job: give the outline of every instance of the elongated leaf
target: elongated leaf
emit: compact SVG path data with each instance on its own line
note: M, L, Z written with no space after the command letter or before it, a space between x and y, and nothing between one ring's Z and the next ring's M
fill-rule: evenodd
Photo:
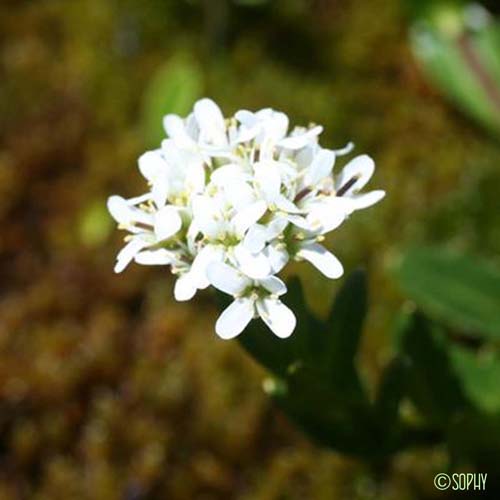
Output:
M439 248L415 248L405 254L396 272L396 276L403 290L428 314L466 333L478 334L493 339L500 339L500 272L482 261L468 257L447 252Z
M157 147L165 136L162 122L163 116L169 113L175 113L184 116L189 112L195 100L201 97L202 89L202 77L201 72L194 62L182 57L178 57L169 61L158 69L144 93L142 118L144 138L149 145Z
M419 313L413 313L402 335L402 348L410 360L409 383L410 394L420 412L433 423L441 427L446 426L454 414L462 410L468 406L459 382L452 368L446 346L423 315Z
M319 444L352 455L370 459L383 453L372 412L368 402L357 398L349 397L339 385L330 383L322 377L320 372L308 366L302 366L288 375L287 382L287 391L276 395L275 399L279 406L283 409L293 422Z
M413 51L424 73L433 85L463 111L500 138L500 81L499 77L500 59L500 38L498 34L500 27L498 22L489 20L488 14L478 7L471 7L470 3L453 5L448 3L434 2L419 12L418 19L411 31L411 43Z
M458 346L453 346L450 350L451 360L454 371L460 380L464 391L469 400L481 411L489 413L500 412L500 393L499 389L500 373L500 357L493 354L487 354L479 355L475 353Z
M330 331L326 347L326 353L328 357L328 362L333 365L345 367L353 364L354 358L358 350L364 321L367 309L367 290L366 275L364 271L357 270L351 273L338 293L331 309L327 323Z
M389 432L393 432L398 419L399 406L408 386L409 370L410 365L408 360L402 357L396 357L389 363L384 372L378 390L375 404L377 416Z

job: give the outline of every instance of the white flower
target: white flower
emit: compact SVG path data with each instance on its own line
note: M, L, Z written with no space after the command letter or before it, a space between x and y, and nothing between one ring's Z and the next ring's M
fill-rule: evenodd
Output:
M133 233L126 238L127 244L119 253L117 257L117 263L115 267L115 272L120 273L141 250L155 245L174 236L180 229L182 225L182 221L177 209L172 206L165 206L156 211L150 211L147 207L139 208L135 206L142 201L149 200L149 196L145 196L127 200L119 196L114 195L108 199L108 209L112 215L122 228Z
M274 276L261 280L252 280L227 264L219 263L212 263L208 268L207 273L211 284L218 289L234 297L234 301L223 311L216 324L216 332L221 338L228 339L233 338L240 334L254 317L260 317L278 337L285 338L291 335L296 325L296 320L292 311L277 298L286 293L286 286L280 279Z
M341 262L321 244L325 235L340 226L353 212L373 205L386 194L381 190L359 193L373 175L374 161L366 155L355 157L337 175L334 171L339 157L351 152L352 144L337 150L325 149L317 142L322 126L296 127L289 133L289 119L285 114L268 108L255 112L240 110L232 118L225 118L216 103L206 98L195 103L193 111L186 119L171 114L164 117L164 125L167 136L158 149L147 152L139 158L139 170L148 182L148 193L129 200L114 195L108 199L108 209L121 229L128 231L124 248L118 253L115 271L120 273L132 260L143 265L168 265L177 277L173 294L178 301L190 300L198 290L212 286L234 297L234 301L222 314L216 324L216 331L222 338L231 338L241 333L252 318L260 317L277 336L284 338L291 334L295 326L295 316L278 298L286 292L286 287L276 275L291 260L306 260L329 278L338 278L344 273Z

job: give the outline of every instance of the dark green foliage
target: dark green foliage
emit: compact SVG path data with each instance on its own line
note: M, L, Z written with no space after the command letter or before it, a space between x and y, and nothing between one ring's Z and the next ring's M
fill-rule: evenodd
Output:
M409 393L419 409L431 423L445 428L452 414L464 407L466 403L456 376L452 370L448 353L446 347L433 329L432 325L420 313L415 313L410 317L402 336L402 350L408 357L410 364L410 372L408 389Z
M492 361L484 366L474 353L454 344L419 312L410 315L399 334L401 349L407 360L405 382L399 381L405 395L414 405L423 426L418 429L408 429L406 436L410 436L410 442L439 443L447 445L452 463L470 467L475 466L478 471L492 473L494 482L500 457L500 412L498 406L498 392L492 378L499 373L500 366ZM499 484L490 484L491 491L498 488ZM403 444L405 439L405 432L401 437Z
M370 401L359 375L355 362L367 307L366 275L363 271L355 271L346 280L334 302L326 322L318 320L307 308L298 278L292 279L289 284L288 303L293 309L297 317L297 329L289 339L283 340L276 337L259 322L253 322L239 338L242 345L250 354L273 374L274 378L267 381L265 388L293 421L318 443L348 454L361 457L371 462L383 461L391 454L403 446L421 443L422 438L427 439L426 431L409 427L401 421L399 413L400 403L408 385L408 361L399 357L394 359L385 370L375 402Z
M488 441L482 430L477 438L461 435L470 425L478 425L497 435L500 428L500 402L496 388L500 371L500 361L492 352L481 355L459 344L441 327L433 323L418 311L402 314L396 328L397 354L388 364L383 372L373 402L368 396L357 369L356 362L367 305L366 277L362 271L356 271L349 276L338 293L326 322L321 321L307 309L299 281L293 278L289 285L289 304L297 314L298 326L291 338L286 340L278 339L258 322L254 322L240 337L241 343L250 354L274 375L263 384L266 390L293 422L317 443L347 454L359 457L377 466L384 463L397 451L420 445L447 444L455 461L479 463L489 469L500 454L500 442ZM495 290L492 273L483 274L486 268L484 264L477 265L463 257L451 259L436 251L422 250L408 253L398 276L431 295L431 303L447 296L438 294L440 280L447 282L447 290L465 290L462 302L473 301L481 312L481 299L488 300L488 283ZM402 404L410 401L417 413L411 419L401 411ZM429 265L411 267L408 262ZM422 286L427 281L431 288Z

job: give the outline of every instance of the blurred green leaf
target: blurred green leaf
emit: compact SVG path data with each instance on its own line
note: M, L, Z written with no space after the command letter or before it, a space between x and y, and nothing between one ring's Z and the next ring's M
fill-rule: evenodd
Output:
M469 4L463 5L459 2L437 2L434 6L428 5L418 14L419 18L411 30L411 44L415 55L427 77L443 94L449 98L463 111L495 134L500 135L500 40L498 36L499 24L491 21L487 12L480 7Z
M371 458L383 453L373 416L368 400L364 400L343 390L341 386L330 382L321 376L321 372L306 364L291 372L286 379L287 391L274 397L275 401L297 425L309 436L320 445L327 446L341 452L366 458Z
M325 364L329 370L339 374L354 371L354 359L359 347L362 329L367 310L367 285L365 272L361 270L355 270L346 280L336 297L332 307L327 321L329 332L326 345L321 347L325 357Z
M191 109L194 101L201 97L203 86L203 78L200 70L195 63L186 58L180 56L172 59L159 68L153 76L149 85L146 89L143 97L142 126L146 142L151 146L157 146L165 136L162 120L165 114L174 113L181 115L187 115Z
M396 272L396 277L404 291L428 314L461 331L483 335L492 339L500 339L500 272L482 261L465 256L451 253L439 248L413 248L405 254Z
M450 354L454 372L457 373L460 380L465 394L475 407L484 412L493 413L500 412L500 393L498 386L500 379L500 357L493 353L488 354L484 353L479 355L471 351L458 346L452 346L450 350Z
M475 46L482 60L491 73L493 78L497 83L500 82L500 23L496 22L489 25L475 34L474 41Z
M403 353L407 356L410 362L409 369L409 391L412 398L422 415L432 423L441 427L446 427L452 415L467 407L467 402L463 394L459 381L452 368L447 348L442 337L438 335L428 320L421 314L417 312L412 314L407 322L401 335Z
M98 200L88 205L81 214L78 229L81 242L85 245L91 247L97 246L104 242L110 234L114 226L113 220L106 209L106 205L104 200Z
M430 20L440 18L446 23L455 22L454 18L456 18L458 14L459 8L465 4L465 0L442 0L438 1L434 0L404 0L405 7L411 16L418 19L425 18Z
M408 382L408 374L409 364L407 360L401 357L395 357L385 369L380 382L375 403L378 418L383 422L389 432L393 431L398 419L399 407L401 401L405 394Z

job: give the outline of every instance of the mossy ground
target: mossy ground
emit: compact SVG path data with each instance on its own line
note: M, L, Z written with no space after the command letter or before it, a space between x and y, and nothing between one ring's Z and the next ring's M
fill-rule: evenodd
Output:
M217 100L228 113L240 107L271 106L288 112L296 123L318 122L326 126L322 143L337 148L353 138L359 150L375 157L378 167L372 185L386 189L389 196L378 206L354 217L327 242L349 270L361 264L370 271L371 306L360 367L372 385L390 353L392 319L403 301L390 276L390 265L407 243L438 242L493 258L500 250L498 198L500 192L499 147L443 101L422 79L406 43L406 18L397 0L355 0L275 1L258 8L225 6L221 2L64 0L4 1L0 9L0 60L2 75L0 101L0 243L0 499L95 499L369 499L438 498L431 479L446 466L445 450L431 449L399 455L385 477L376 479L362 464L309 444L268 401L261 391L262 372L234 342L220 342L212 332L216 311L208 293L185 305L173 302L169 272L132 266L121 276L112 274L113 259L121 243L104 209L108 193L138 194L144 186L134 165L147 140L140 131L142 93L157 67L180 53L190 56L203 70L206 94ZM319 314L324 314L338 284L321 278L304 264L289 272L302 275L310 302Z

